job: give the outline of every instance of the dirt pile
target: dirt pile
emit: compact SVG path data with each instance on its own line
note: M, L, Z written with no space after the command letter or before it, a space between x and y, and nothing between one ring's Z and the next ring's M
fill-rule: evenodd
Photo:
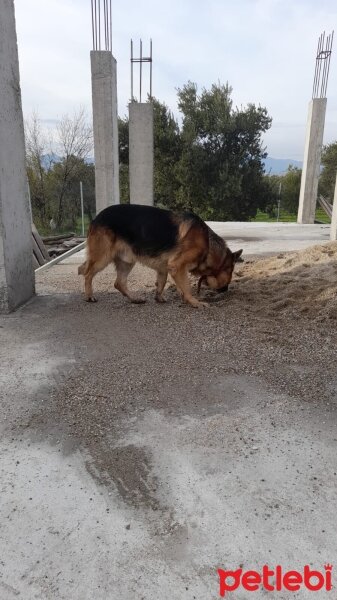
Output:
M233 287L235 292L236 300L250 304L250 310L270 316L276 313L291 314L304 314L319 320L332 319L337 319L337 242L332 242L325 245L314 246L302 251L280 254L264 259L250 258L242 265L237 266Z

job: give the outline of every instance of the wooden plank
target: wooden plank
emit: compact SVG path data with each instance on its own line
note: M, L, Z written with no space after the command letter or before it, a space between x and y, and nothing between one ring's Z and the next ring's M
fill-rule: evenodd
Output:
M68 257L85 248L86 242L82 242L77 246L76 247L71 249L59 256L51 260L37 269L39 272L48 268L60 262L61 262Z
M35 270L40 267L39 263L34 253L33 254L33 266L34 270Z
M332 206L321 194L318 198L319 203L322 208L330 219L331 219L332 215Z
M33 250L33 254L35 257L40 266L46 263L47 262L44 257L36 241L34 234L32 232L32 240Z
M49 261L50 258L41 237L38 232L33 222L32 225L32 233L36 243L40 251L40 252L44 258L44 262Z
M57 241L68 240L74 237L75 237L75 233L70 233L66 234L63 234L51 236L45 236L42 238L43 243L53 243Z

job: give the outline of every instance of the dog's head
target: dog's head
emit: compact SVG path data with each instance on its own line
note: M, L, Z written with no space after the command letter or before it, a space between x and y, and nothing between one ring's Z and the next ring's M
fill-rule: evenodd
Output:
M222 292L226 292L230 283L231 282L235 264L239 259L243 251L242 249L235 252L232 252L228 249L224 260L219 269L209 274L206 274L201 277L198 284L198 293L200 290L200 288L203 281L207 284L208 287L215 290L220 293Z

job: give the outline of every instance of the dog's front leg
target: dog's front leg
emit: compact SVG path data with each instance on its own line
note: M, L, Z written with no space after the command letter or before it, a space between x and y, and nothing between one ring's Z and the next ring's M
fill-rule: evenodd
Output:
M166 268L165 269L157 271L156 291L156 295L155 298L158 303L162 303L166 302L162 295L167 279L168 273L168 272Z
M179 291L181 291L184 301L196 308L208 306L207 304L200 301L193 297L188 276L188 270L186 266L177 269L173 266L174 267L169 267L169 271Z

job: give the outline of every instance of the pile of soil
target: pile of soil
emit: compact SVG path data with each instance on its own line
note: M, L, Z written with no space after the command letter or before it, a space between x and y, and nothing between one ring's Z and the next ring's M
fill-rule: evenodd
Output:
M250 258L241 266L237 266L234 285L236 300L250 304L250 309L257 313L263 313L267 316L271 316L276 313L307 315L317 320L337 319L337 242L331 242L325 245L317 245L302 251L279 254L262 260Z

